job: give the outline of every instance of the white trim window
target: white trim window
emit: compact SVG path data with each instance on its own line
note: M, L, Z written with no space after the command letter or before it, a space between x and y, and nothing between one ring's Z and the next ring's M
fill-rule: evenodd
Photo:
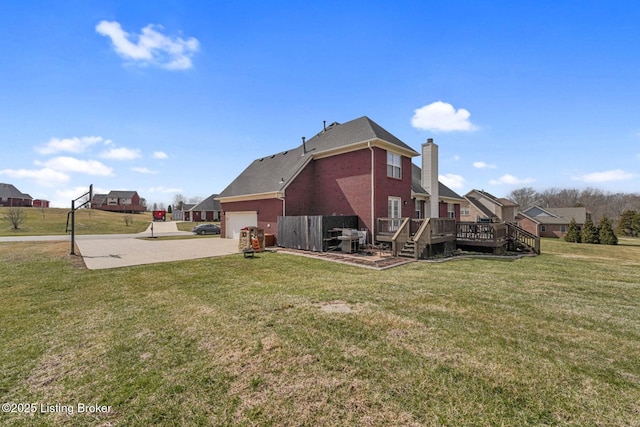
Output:
M448 212L448 216L450 219L454 219L456 218L455 213L455 204L449 203L447 203Z
M400 179L402 178L402 159L400 155L387 151L387 176L390 177Z
M401 207L402 205L400 197L388 196L388 216L390 219L390 231L397 231L402 221L401 216Z
M461 211L460 214L462 216L469 216L470 214L470 210L469 206L461 206L460 211Z

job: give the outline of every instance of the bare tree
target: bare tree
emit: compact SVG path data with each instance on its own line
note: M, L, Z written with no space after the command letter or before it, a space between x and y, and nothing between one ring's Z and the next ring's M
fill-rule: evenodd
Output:
M531 187L524 187L524 188L513 190L508 196L509 199L515 202L519 205L521 210L524 210L536 204L537 200L537 194L535 190Z
M173 199L173 209L178 210L183 210L184 205L185 201L185 197L181 194L176 194Z
M3 214L3 219L11 226L13 230L18 230L23 222L26 221L27 217L26 213L24 212L22 208L18 207L11 207L8 212Z

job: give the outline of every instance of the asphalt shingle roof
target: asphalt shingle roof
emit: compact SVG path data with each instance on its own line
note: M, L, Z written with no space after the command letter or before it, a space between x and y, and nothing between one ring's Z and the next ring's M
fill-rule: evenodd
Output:
M5 183L0 183L0 197L7 198L33 199L30 195L20 192L14 185Z
M420 194L429 194L428 191L421 186L421 168L418 166L412 163L412 192ZM449 198L458 199L462 200L463 198L444 184L439 181L439 196Z
M189 210L194 211L221 211L221 206L219 201L214 199L218 197L218 194L212 194L212 195L203 200L199 203L190 208Z
M339 148L375 139L379 139L419 155L413 149L367 117L365 116L343 124L333 123L305 143L293 149L254 160L243 172L220 193L219 198L282 191L288 183L303 167L311 159L312 155Z

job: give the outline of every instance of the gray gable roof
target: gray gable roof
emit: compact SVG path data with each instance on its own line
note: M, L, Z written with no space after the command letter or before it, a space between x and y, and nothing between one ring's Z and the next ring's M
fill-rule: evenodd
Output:
M382 140L390 144L395 145L404 150L408 150L418 155L413 149L367 117L365 116L343 124L333 123L303 144L295 148L255 160L232 182L220 193L219 198L283 191L291 179L296 176L311 159L313 155L339 148L376 139Z
M116 190L113 191L110 191L110 192L107 197L130 198L133 197L136 193L136 191Z
M219 201L214 199L218 197L218 194L213 194L199 203L187 210L194 211L221 211L221 206Z
M13 184L0 183L0 197L6 198L25 199L33 199L30 195L20 192Z
M429 195L428 191L424 189L421 185L421 168L418 166L412 163L412 192L419 194L425 194ZM444 184L438 181L439 187L439 196L449 198L462 200L463 198Z
M572 218L574 219L579 226L585 223L587 216L587 211L585 207L565 208L543 208L535 205L520 213L538 223L543 224L569 224Z

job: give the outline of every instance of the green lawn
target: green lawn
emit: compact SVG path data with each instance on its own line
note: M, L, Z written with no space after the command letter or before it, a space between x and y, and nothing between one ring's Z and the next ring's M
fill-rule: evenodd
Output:
M75 213L76 234L118 234L137 233L145 231L152 220L151 212L136 214L127 214L103 211L92 209L79 209ZM53 208L42 209L38 208L21 208L27 218L20 226L18 230L13 230L11 224L4 220L5 214L9 212L10 208L0 207L0 236L67 235L66 228L69 209ZM127 225L124 220L126 215L133 221Z
M381 272L285 254L264 253L247 260L242 255L89 272L67 255L67 243L0 243L3 270L0 282L0 402L36 403L36 414L0 413L0 425L148 426L153 425L288 425L567 426L640 426L640 241L622 238L619 246L579 245L543 239L541 256L511 261L475 259L438 263L417 262ZM110 406L108 413L77 413L78 403ZM327 313L321 308L330 303L346 303L351 313ZM57 403L58 413L40 413ZM72 407L74 414L59 413L63 407Z

